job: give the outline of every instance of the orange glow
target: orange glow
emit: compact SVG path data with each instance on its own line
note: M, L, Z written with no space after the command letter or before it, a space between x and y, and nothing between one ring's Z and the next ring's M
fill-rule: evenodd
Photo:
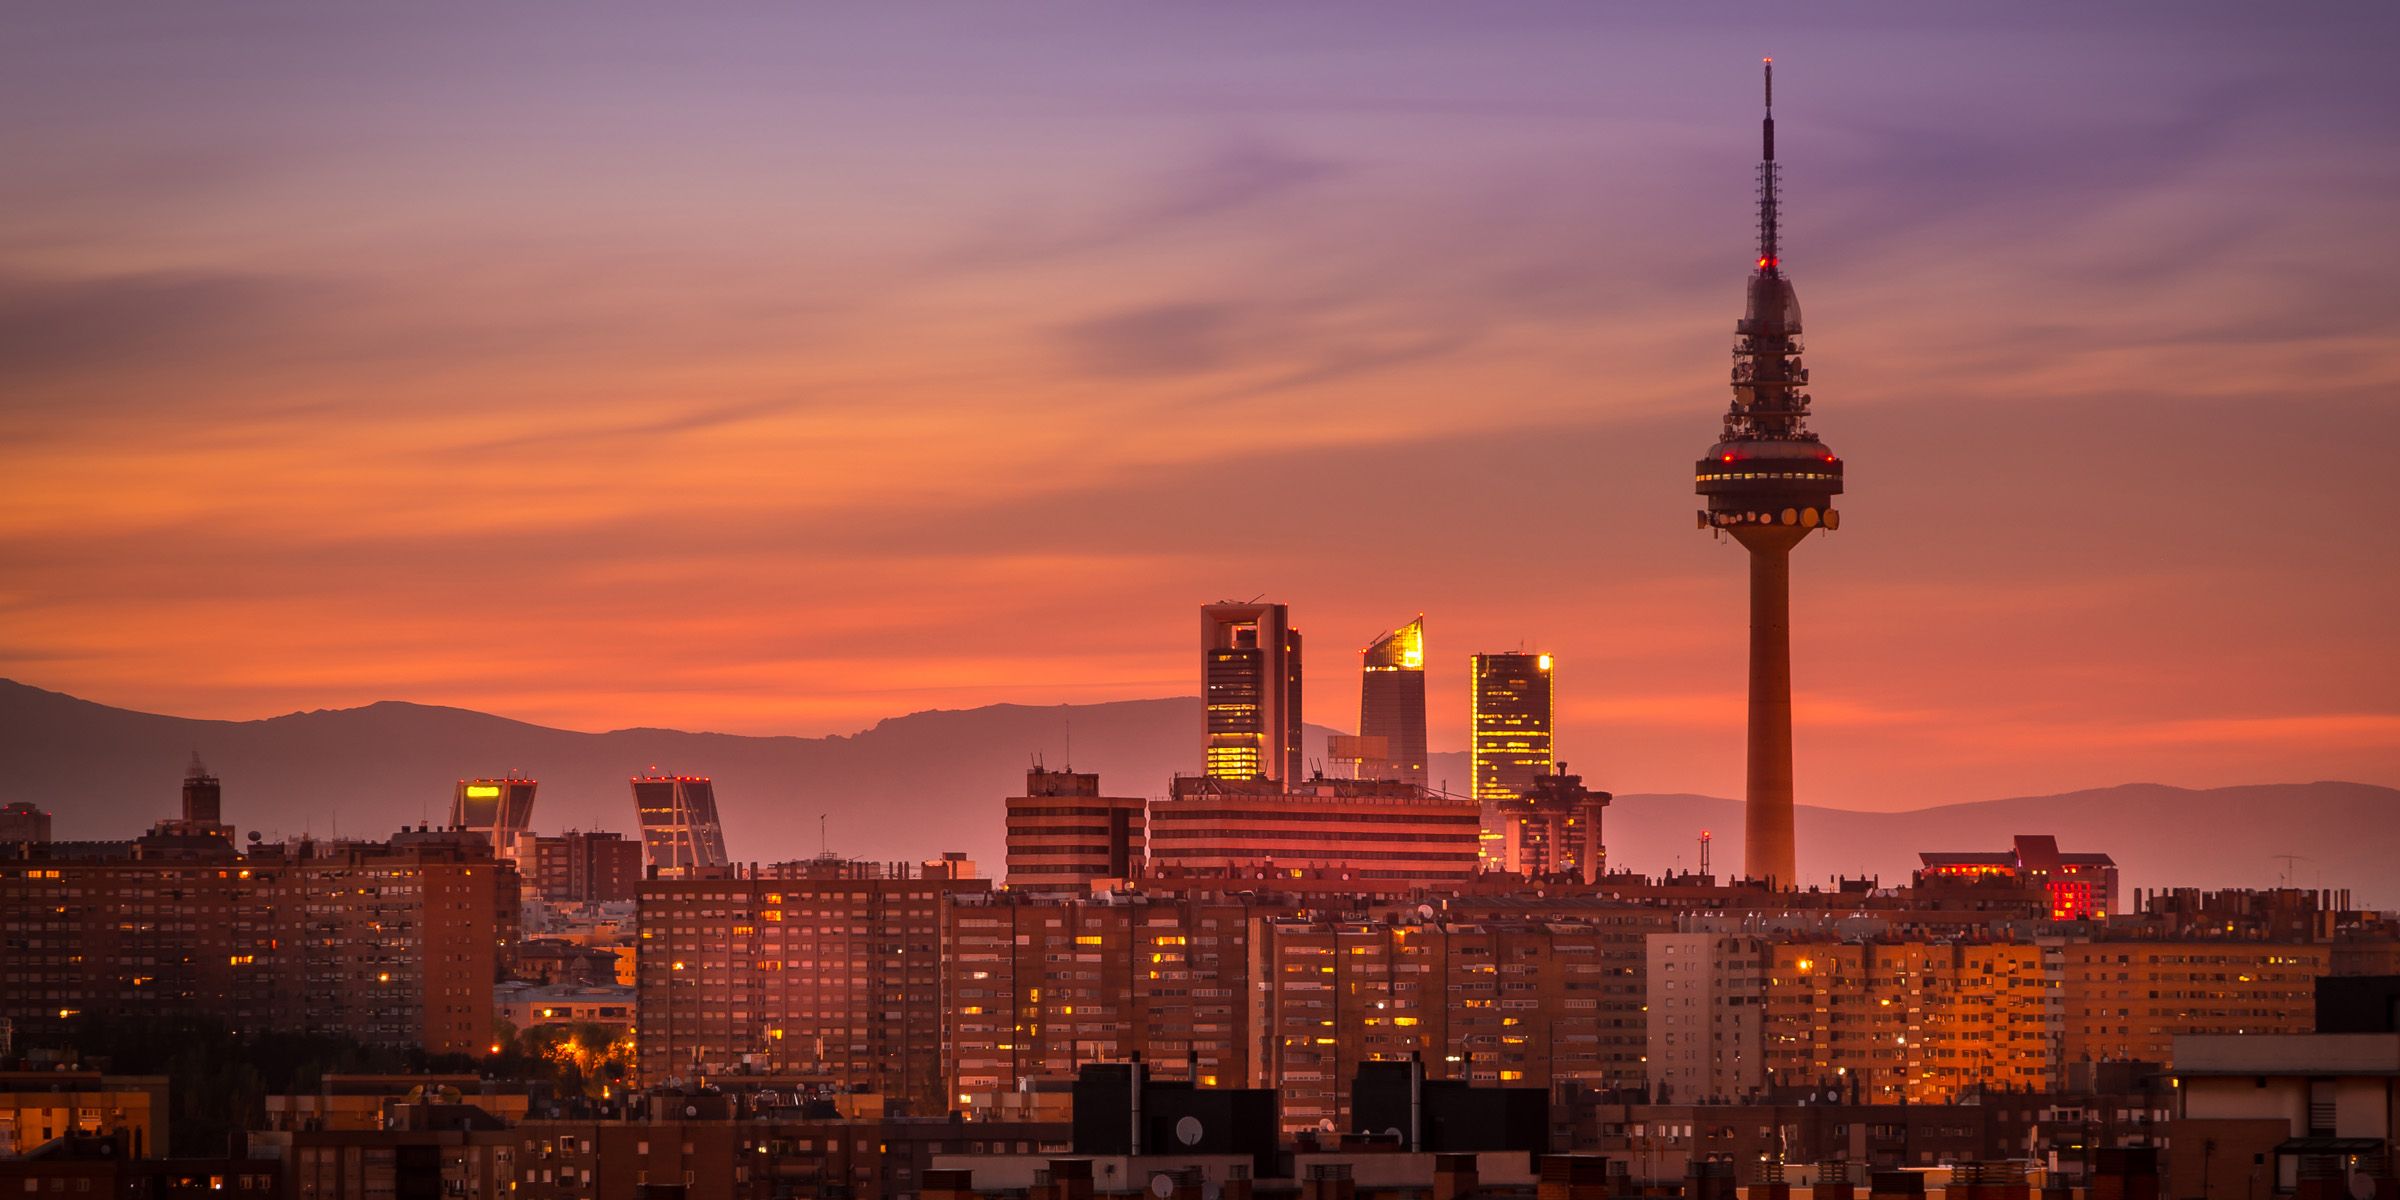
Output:
M1460 132L1526 105L1522 30L1414 41L1317 78L1320 42L1254 63L1093 26L1053 61L966 58L942 88L913 88L884 68L930 59L859 29L856 67L801 104L775 70L673 71L782 42L727 22L671 22L639 106L622 89L636 36L493 19L543 54L493 53L505 40L432 29L394 53L346 53L341 19L318 31L330 52L73 25L66 5L12 80L27 146L12 158L7 390L0 417L0 676L138 710L230 720L403 698L586 731L651 726L751 734L848 735L909 711L1194 695L1188 610L1238 590L1286 598L1311 638L1309 722L1353 729L1357 696L1330 654L1421 608L1439 632L1425 664L1436 752L1466 745L1464 652L1534 640L1593 672L1560 688L1558 746L1610 746L1599 787L1740 796L1744 595L1734 550L1689 532L1680 473L1712 444L1738 290L1750 181L1753 83L1666 39L1661 75L1596 80L1573 113ZM2368 401L2400 385L2400 344L2361 313L2392 231L2329 87L2257 88L2240 137L2163 140L2117 96L2207 94L2228 67L2151 46L2088 72L2062 57L2057 104L1959 113L1962 136L2053 147L2066 177L1924 178L1930 156L1845 146L1871 105L1907 112L1912 82L1847 64L1798 81L1787 176L1808 261L1815 427L1861 460L1856 524L1801 551L1792 578L1800 801L1886 809L2151 779L2188 785L2331 777L2400 784L2396 555L2360 553L2361 520L2390 509ZM2176 170L2115 170L2096 146L2172 145ZM1258 74L1240 114L1170 102ZM1966 37L1933 29L1927 59L1989 71ZM814 852L816 835L766 826L760 854ZM1574 473L1536 465L1528 447L1602 465ZM2158 296L2191 300L2162 335ZM2262 178L2329 181L2267 196Z

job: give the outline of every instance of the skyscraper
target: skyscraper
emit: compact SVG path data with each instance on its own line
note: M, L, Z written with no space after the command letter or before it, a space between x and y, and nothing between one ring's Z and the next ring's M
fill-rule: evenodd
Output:
M1287 607L1280 604L1222 602L1204 606L1201 639L1204 712L1204 772L1211 778L1230 780L1270 779L1290 785L1302 777L1301 634L1290 627Z
M1787 889L1795 884L1789 630L1789 553L1809 532L1839 528L1831 500L1843 491L1843 463L1807 428L1809 375L1801 357L1801 316L1795 290L1781 270L1777 230L1779 169L1775 162L1770 59L1766 69L1767 114L1762 125L1762 160L1758 168L1759 248L1734 351L1733 396L1720 439L1696 465L1696 490L1707 502L1697 519L1700 528L1730 535L1749 552L1751 612L1744 873Z
M1384 757L1379 763L1360 763L1360 777L1391 779L1423 787L1427 778L1427 750L1423 618L1421 613L1412 621L1378 637L1364 649L1360 727L1361 738L1383 739Z
M631 779L647 865L662 879L694 878L703 870L725 867L729 861L710 778L687 776L650 776Z
M1522 799L1553 766L1553 657L1547 653L1517 653L1475 654L1472 659L1472 763L1474 798L1489 804Z
M519 839L529 831L538 782L513 776L457 781L450 817L452 827L482 835L500 858L517 861Z

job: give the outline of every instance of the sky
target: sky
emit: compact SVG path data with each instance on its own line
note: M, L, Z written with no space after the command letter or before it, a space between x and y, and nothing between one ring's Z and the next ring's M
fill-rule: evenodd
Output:
M2338 778L2400 786L2400 489L2393 474L2400 301L2399 8L2387 5L2073 6L1035 5L19 7L0 57L0 675L126 708L230 719L404 698L590 731L634 726L823 735L915 710L1193 694L1197 605L1260 596L1288 603L1307 640L1309 719L1353 728L1358 647L1424 612L1435 749L1464 744L1468 654L1524 647L1558 656L1561 757L1613 790L1740 793L1746 603L1741 551L1695 529L1691 464L1716 438L1752 236L1760 57L1776 57L1785 265L1804 301L1817 429L1848 464L1842 527L1795 552L1794 666L1800 802L1875 810L2147 780L2193 786Z

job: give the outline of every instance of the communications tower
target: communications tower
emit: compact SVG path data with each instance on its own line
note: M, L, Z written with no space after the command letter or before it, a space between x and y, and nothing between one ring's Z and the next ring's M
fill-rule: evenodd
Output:
M1808 428L1808 372L1802 360L1801 317L1795 290L1781 268L1778 239L1779 168L1775 161L1771 58L1765 63L1766 105L1758 179L1758 251L1733 352L1732 404L1724 419L1722 439L1696 465L1696 490L1707 506L1699 512L1699 528L1732 536L1749 553L1751 622L1745 827L1745 875L1787 890L1796 884L1790 687L1789 554L1813 530L1839 528L1833 498L1843 492L1843 463Z

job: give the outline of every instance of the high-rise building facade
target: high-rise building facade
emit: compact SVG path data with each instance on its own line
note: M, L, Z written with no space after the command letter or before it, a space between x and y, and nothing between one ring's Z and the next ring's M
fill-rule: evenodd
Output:
M2174 1039L2180 1035L2308 1033L2315 1029L2315 981L2330 972L2330 946L2268 940L2106 940L2068 943L2064 948L2065 1053L2069 1061L2131 1059L2171 1062Z
M1554 658L1549 653L1476 653L1471 662L1472 765L1474 798L1485 803L1521 799L1553 768Z
M942 1010L942 913L945 896L989 890L989 883L914 866L823 859L774 866L752 875L654 879L643 884L637 909L638 1062L645 1081L723 1073L749 1067L836 1087L877 1092L921 1115L946 1111L941 1066Z
M2023 1092L2054 1086L2062 1069L2063 1014L2058 950L2019 941L1937 941L1891 938L1871 941L1784 941L1769 947L1763 1019L1765 1066L1777 1081L1855 1093L1867 1103L1947 1104L1977 1088Z
M215 1017L239 1029L326 1032L385 1047L480 1055L491 1037L494 980L516 929L518 888L515 872L493 858L480 840L413 830L386 842L272 843L236 855L229 847L143 857L45 858L0 863L0 1015L30 1031L86 1015L142 1019L177 1013Z
M647 867L660 878L688 878L728 866L729 859L710 778L680 775L635 777L631 780Z
M1279 604L1223 602L1202 607L1201 649L1204 716L1203 765L1206 776L1226 780L1272 780L1288 783L1303 779L1301 634L1290 626L1287 606Z
M504 778L461 780L456 783L450 817L451 827L483 836L497 856L515 862L520 856L519 840L530 831L538 782L512 775Z
M957 897L949 907L945 961L947 1072L953 1106L981 1113L1030 1079L1071 1079L1081 1064L1140 1056L1163 1067L1183 1063L1202 1086L1242 1086L1252 1078L1249 931L1257 909L1236 901L1120 897L1102 901L995 895Z
M1707 506L1698 513L1699 528L1730 536L1748 552L1750 579L1749 693L1745 817L1745 874L1783 889L1796 887L1790 684L1789 555L1810 533L1839 527L1832 500L1843 492L1843 464L1809 428L1808 370L1802 360L1801 317L1795 289L1782 270L1778 238L1779 168L1775 162L1770 62L1759 178L1759 249L1747 287L1747 310L1737 325L1730 405L1719 440L1695 466L1695 488Z
M1392 780L1422 786L1428 780L1425 676L1424 619L1423 615L1378 637L1364 649L1359 735L1366 740L1381 739L1381 760L1359 762L1360 778Z
M1201 777L1178 777L1169 798L1151 804L1149 818L1151 861L1156 871L1189 874L1337 872L1366 889L1403 889L1431 882L1464 881L1476 873L1481 810L1475 802L1400 783L1319 778L1287 787Z
M1734 1102L1751 1097L1766 1085L1762 1017L1768 943L1756 935L1714 932L1654 933L1647 938L1647 1078L1658 1103Z
M1257 1084L1281 1089L1283 1127L1351 1129L1351 1083L1361 1062L1422 1059L1428 1077L1510 1087L1640 1087L1644 1081L1642 991L1645 934L1664 923L1665 913L1636 911L1588 919L1475 914L1434 921L1263 919L1253 925L1251 955L1257 975L1252 1019L1261 1034Z
M1086 890L1099 881L1133 879L1141 873L1146 852L1146 798L1101 796L1097 774L1046 770L1038 766L1028 771L1025 794L1006 800L1006 887Z

